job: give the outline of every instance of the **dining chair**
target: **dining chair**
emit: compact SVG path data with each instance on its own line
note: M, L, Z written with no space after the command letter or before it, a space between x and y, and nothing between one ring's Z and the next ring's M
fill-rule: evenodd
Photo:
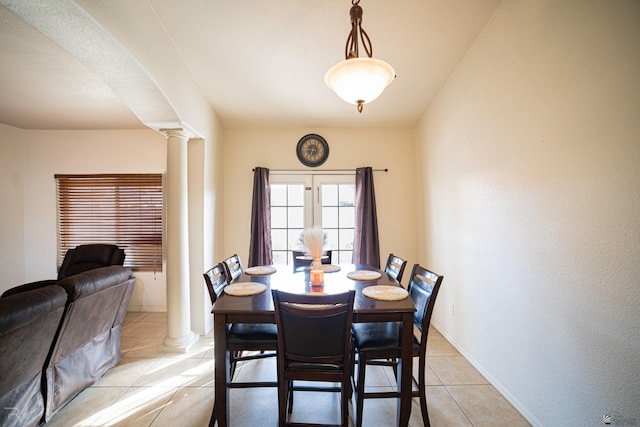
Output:
M225 267L226 273L229 283L238 278L244 272L240 258L236 253L222 261Z
M225 270L225 273L228 283L230 283L237 279L243 274L244 270L239 255L235 254L227 258L222 262ZM237 354L234 360L248 360L266 357L272 357L276 355L272 353L264 355L266 351L260 349L260 355L244 356ZM270 334L276 330L275 325L268 325L260 325L260 330L267 332ZM252 328L253 329L257 328L255 324L253 325L243 325L243 329L250 329L246 332L249 334L253 334ZM231 365L235 370L235 363Z
M401 282L405 268L407 264L407 261L397 256L392 253L390 253L387 260L384 271L387 274L399 282Z
M278 336L278 388L279 426L295 425L286 421L286 414L293 411L293 391L328 391L341 393L341 426L348 426L348 402L351 392L350 376L351 344L351 330L355 290L337 294L293 294L272 289ZM314 385L296 385L293 381L301 381L339 383L339 387L333 384L328 386ZM316 425L331 425L329 424L312 424Z
M270 324L231 324L227 331L227 347L230 357L229 388L242 388L254 383L232 382L238 362L246 361L271 357L275 357L277 348L277 330L276 325ZM229 283L224 262L220 263L215 266L204 273L205 283L211 299L213 305L223 292L225 286ZM277 382L267 382L260 386L277 386ZM254 353L248 355L242 355L246 350Z
M354 351L357 358L357 380L353 378L355 392L356 420L356 427L362 427L363 404L365 398L382 398L399 397L398 392L365 392L365 377L367 365L392 366L397 380L397 359L401 357L401 323L397 322L381 323L357 323L352 325L354 344ZM412 269L408 286L408 293L416 308L414 316L414 327L419 333L417 337L414 333L413 357L418 357L418 377L412 376L412 383L417 389L411 389L412 397L419 397L424 426L430 426L426 401L425 374L426 350L430 321L438 292L444 277L434 273L415 263Z
M305 251L292 250L293 265L294 271L302 267L309 267L312 263L313 260L310 258L306 259L304 255L307 255ZM332 250L328 250L323 253L326 254L322 257L321 262L323 264L332 264Z

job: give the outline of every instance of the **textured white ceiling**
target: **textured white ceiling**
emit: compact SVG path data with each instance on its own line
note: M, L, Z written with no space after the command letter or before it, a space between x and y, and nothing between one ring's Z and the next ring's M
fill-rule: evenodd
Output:
M348 0L268 0L240 1L218 0L109 0L52 0L44 1L22 0L33 5L31 23L39 13L48 15L49 22L60 20L56 42L49 39L53 30L40 32L5 7L0 6L0 122L25 129L122 129L142 127L140 109L153 112L153 104L159 102L149 90L131 91L118 87L117 72L134 72L119 64L117 69L105 70L103 65L87 62L86 47L80 50L76 45L86 46L93 38L83 36L82 27L65 21L74 17L51 17L46 8L60 8L69 3L80 8L89 17L88 22L107 34L149 73L150 81L168 81L160 75L176 69L187 70L189 77L216 113L224 127L413 127L493 13L500 0L361 0L360 5L364 8L363 26L371 38L375 57L385 60L395 68L397 77L378 100L366 105L362 114L357 113L355 106L344 103L323 82L324 71L343 58L345 42L350 28ZM100 45L90 52L97 57L108 47ZM16 1L1 0L14 11Z

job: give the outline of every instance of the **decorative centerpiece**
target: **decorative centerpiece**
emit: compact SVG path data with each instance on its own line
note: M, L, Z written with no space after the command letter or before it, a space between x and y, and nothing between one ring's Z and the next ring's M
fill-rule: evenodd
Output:
M320 285L324 283L324 272L322 268L321 261L325 240L325 236L323 230L320 226L314 225L315 226L304 229L303 234L303 243L305 248L313 260L311 267L310 277L312 285Z

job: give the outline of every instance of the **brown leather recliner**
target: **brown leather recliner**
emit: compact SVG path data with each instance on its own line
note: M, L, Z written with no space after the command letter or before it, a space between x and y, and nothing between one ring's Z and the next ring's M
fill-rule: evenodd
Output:
M80 392L94 383L119 362L121 355L121 328L135 284L135 279L130 268L115 265L90 270L70 276L57 282L56 286L63 288L67 294L67 304L58 335L45 370L46 390L45 421L49 421L55 414Z
M5 292L0 299L0 426L36 426L42 421L47 422L80 392L94 383L119 362L121 355L121 328L135 285L135 279L130 268L118 265L111 265L75 274L58 281L42 281L16 287ZM47 314L50 307L55 314Z
M113 265L124 265L125 255L124 250L115 245L107 244L86 244L77 246L73 249L69 249L66 253L58 274L58 280L83 272L93 269Z
M0 425L4 427L31 427L39 425L45 411L45 400L42 386L44 365L51 348L64 311L67 295L63 288L54 285L20 292L0 299Z

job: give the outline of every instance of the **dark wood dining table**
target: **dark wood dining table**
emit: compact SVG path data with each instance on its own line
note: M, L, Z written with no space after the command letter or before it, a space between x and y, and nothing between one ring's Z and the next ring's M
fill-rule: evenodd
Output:
M399 396L397 407L397 426L408 426L411 408L413 325L414 304L410 298L394 301L376 300L363 295L362 290L366 287L376 285L401 285L381 270L369 266L348 264L339 266L340 271L324 273L324 283L321 287L311 285L309 267L294 272L291 266L277 266L277 271L269 275L252 275L244 273L233 282L258 282L266 285L266 291L253 296L233 296L223 293L213 306L215 358L215 406L210 425L217 421L219 427L226 427L229 423L229 388L227 387L229 371L229 357L226 348L226 330L229 323L275 323L275 316L271 288L294 293L314 292L337 293L353 289L357 292L354 303L354 322L402 322L402 356L398 364L398 375L400 379L398 386ZM380 278L368 281L349 279L346 274L355 270L371 270L380 272Z

